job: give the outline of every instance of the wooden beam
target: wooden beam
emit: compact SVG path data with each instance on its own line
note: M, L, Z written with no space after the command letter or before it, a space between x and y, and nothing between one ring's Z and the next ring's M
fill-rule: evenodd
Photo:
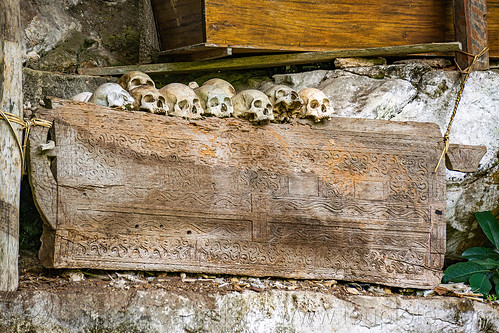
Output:
M482 49L488 46L487 31L487 23L485 17L487 10L486 0L454 0L454 25L456 40L462 43L462 50L467 53L456 52L456 60L459 65L463 69L471 65L474 55L478 54ZM472 69L479 70L484 70L489 69L489 54L487 53L480 58Z
M232 48L228 47L222 47L218 48L214 48L210 50L203 51L190 54L179 55L174 58L178 59L184 59L190 61L204 61L222 58L227 57L232 55Z
M5 120L1 119L0 124L0 235L0 291L9 291L16 290L18 286L19 211L22 158L14 133L21 137L22 133L18 125L14 124L12 129ZM20 8L19 0L1 0L0 5L0 109L4 112L8 112L18 116L22 116L22 74Z
M256 56L215 60L209 61L187 62L136 65L94 68L79 68L77 73L85 75L121 75L127 72L136 70L151 74L169 74L208 71L234 70L271 67L326 62L332 61L336 58L347 57L370 57L387 56L409 54L423 54L432 53L455 52L461 49L460 43L456 42L448 43L435 43L388 47L361 49L328 51L322 52L312 52Z

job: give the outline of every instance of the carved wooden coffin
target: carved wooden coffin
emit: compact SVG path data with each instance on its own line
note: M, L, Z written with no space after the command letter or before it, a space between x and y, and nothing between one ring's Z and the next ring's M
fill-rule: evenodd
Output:
M39 117L55 121L52 129L33 128L30 140L30 173L35 200L45 220L40 256L45 266L60 268L139 269L322 279L326 278L377 283L395 286L428 288L440 283L445 247L445 183L443 162L437 173L432 173L442 149L440 129L436 124L338 118L322 123L303 121L255 126L243 120L210 118L194 121L139 112L118 111L78 102L56 101L52 110L41 109ZM55 141L55 149L42 145L48 140Z

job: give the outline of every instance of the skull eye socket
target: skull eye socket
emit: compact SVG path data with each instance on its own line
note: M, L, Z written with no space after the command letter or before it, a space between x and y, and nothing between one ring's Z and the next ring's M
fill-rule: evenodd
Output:
M282 89L280 89L276 92L276 96L279 97L284 97L288 95L288 92Z
M140 86L142 84L140 78L136 78L132 80L131 79L131 83L130 86L133 87Z
M330 101L328 99L324 99L323 101L323 105L327 106L328 108L330 105Z
M291 92L291 96L292 100L297 100L299 96L298 93L295 92Z
M228 105L228 106L232 105L231 100L229 97L225 97L224 100L224 104Z
M154 87L155 85L153 81L151 80L147 80L146 83L146 85Z
M211 107L215 107L219 105L219 101L218 98L214 97L210 99L209 102L209 106Z
M182 101L178 102L178 105L180 109L185 110L188 106L188 101L186 100L180 100Z
M155 100L154 96L150 94L148 94L144 96L143 99L145 102L149 103L153 103Z
M158 101L157 103L158 107L162 107L164 106L166 101L164 97L163 96L159 96Z
M319 107L319 105L320 105L318 101L314 99L314 101L313 99L310 103L310 107L314 109Z
M200 103L199 99L193 99L193 103L192 112L193 114L197 114L198 112L198 106L196 106Z
M264 110L263 113L265 115L269 115L272 111L272 106L271 104L267 104L267 105Z
M255 100L253 104L255 106L253 107L260 108L262 107L262 101L260 100Z

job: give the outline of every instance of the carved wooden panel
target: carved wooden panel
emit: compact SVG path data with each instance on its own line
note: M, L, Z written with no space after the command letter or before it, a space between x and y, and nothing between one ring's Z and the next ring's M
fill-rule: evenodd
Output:
M433 174L442 147L439 127L433 124L338 118L319 124L307 121L254 126L242 120L209 118L196 121L137 112L117 111L85 103L55 102L53 110L41 110L40 118L55 120L51 135L57 146L49 158L35 148L42 143L38 135L31 138L31 176L46 175L49 167L58 187L54 192L52 182L32 182L37 187L50 186L47 190L35 188L35 193L45 193L38 200L57 201L56 221L46 221L41 252L44 266L60 268L141 269L322 279L326 278L377 283L396 286L426 288L439 284L445 249L445 182L443 165ZM53 219L53 209L43 216ZM40 163L40 159L50 159L51 163ZM43 210L52 205L37 204Z

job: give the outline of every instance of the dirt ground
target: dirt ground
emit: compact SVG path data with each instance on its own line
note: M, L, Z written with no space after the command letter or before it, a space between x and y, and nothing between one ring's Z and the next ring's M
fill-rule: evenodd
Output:
M460 283L456 288L451 284L438 286L433 290L424 290L390 287L365 283L355 283L332 280L307 280L283 279L270 277L264 278L258 278L243 276L192 274L177 272L130 271L111 271L86 269L78 270L47 269L42 266L35 252L23 250L20 255L19 262L19 291L32 290L37 290L58 292L65 291L78 291L127 290L131 289L140 290L160 290L178 293L188 292L211 295L216 294L224 294L249 290L257 292L276 290L299 291L309 291L330 294L342 299L352 295L360 295L385 297L395 295L402 295L409 298L444 296L466 298L476 301L488 303L495 307L499 307L499 301L485 299L474 293L470 292L469 287Z
M248 290L259 292L274 290L285 290L292 291L296 290L322 292L340 297L348 295L371 295L386 296L394 294L413 296L423 295L424 290L393 288L363 283L350 283L333 280L303 280L270 278L257 278L242 276L191 274L179 272L119 271L91 270L92 269L72 270L46 269L41 265L35 252L22 251L19 260L19 290L34 290L57 291L77 289L127 289L148 290L159 289L174 292L191 292L211 294L223 294Z

